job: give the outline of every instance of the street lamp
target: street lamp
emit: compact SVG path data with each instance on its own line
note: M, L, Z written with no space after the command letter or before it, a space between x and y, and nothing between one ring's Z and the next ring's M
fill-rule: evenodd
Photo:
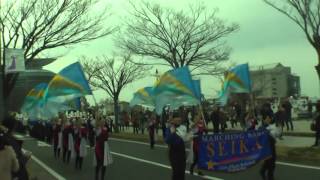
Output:
M159 73L158 69L156 69L155 75L156 79L156 83L158 81L160 76Z

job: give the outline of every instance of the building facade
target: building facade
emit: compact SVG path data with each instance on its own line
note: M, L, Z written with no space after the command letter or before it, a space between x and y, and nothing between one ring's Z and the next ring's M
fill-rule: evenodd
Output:
M31 61L27 64L26 65L26 69L25 71L8 75L11 76L13 75L17 77L13 80L15 81L10 82L11 86L7 97L7 109L10 111L14 111L19 112L24 102L24 100L28 92L38 84L41 83L49 83L55 74L56 73L46 70L43 69L43 66L47 65L53 62L56 59L36 59L32 61ZM2 82L2 78L0 78L0 83L1 95L4 88L2 87L3 83ZM2 104L3 102L2 97L0 97L0 100ZM2 73L0 71L0 77L2 77Z
M301 91L300 88L300 77L291 73L291 67L286 67L279 63L275 64L267 65L262 66L252 67L250 72L252 84L252 90L256 97L261 98L282 98L292 96L300 96Z

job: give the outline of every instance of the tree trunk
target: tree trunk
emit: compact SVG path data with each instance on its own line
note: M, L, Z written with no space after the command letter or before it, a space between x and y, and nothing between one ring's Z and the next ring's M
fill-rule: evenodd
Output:
M115 132L118 133L119 131L119 102L118 97L115 97L114 100L114 109L115 123Z
M318 57L318 63L315 67L316 70L318 75L319 80L320 82L320 47L316 49Z

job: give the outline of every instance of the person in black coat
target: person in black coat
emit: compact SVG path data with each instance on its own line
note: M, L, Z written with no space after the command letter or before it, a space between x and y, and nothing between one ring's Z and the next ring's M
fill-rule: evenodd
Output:
M290 124L290 128L292 132L294 128L293 126L292 117L292 112L291 114L292 108L292 106L289 100L286 100L283 104L282 106L284 107L286 115L286 119L285 124L286 122L287 131L289 131L289 126Z
M220 109L219 107L215 107L213 111L210 116L210 120L212 121L213 125L213 132L215 133L219 133L219 126L221 119Z
M268 137L271 153L271 157L265 160L260 170L260 174L263 180L274 180L274 173L276 166L276 157L277 159L276 150L276 145L275 147L276 141L275 136L276 135L272 134L272 129L270 128L273 121L271 118L272 117L267 116L263 121L264 121L264 124L262 128L267 129L269 130L269 134Z
M314 147L319 145L320 135L320 101L318 101L316 105L316 109L315 122L314 121L315 125L314 124L315 128L314 126L315 133L315 142L313 146Z
M13 135L13 131L15 127L16 121L13 117L9 116L6 116L2 124L7 128L7 133L5 134L6 144L6 145L10 145L14 150L17 156L17 157L19 164L19 168L18 172L14 173L13 174L13 179L24 180L28 180L29 178L29 176L26 168L26 164L29 159L30 159L31 155L31 154L22 152L22 143L24 143L20 140L17 140Z
M266 104L265 102L262 106L260 113L262 117L262 120L266 119L266 117L271 117L269 118L273 119L274 113L271 107L271 105L268 101Z
M275 113L274 118L275 122L277 127L280 127L281 131L280 137L282 137L282 134L284 125L286 118L286 114L284 109L283 106L279 106L278 109L279 110Z
M185 180L186 159L186 155L185 146L184 140L178 135L176 131L181 121L180 118L174 118L171 122L171 127L167 127L167 136L165 139L169 147L169 158L170 164L172 168L172 180Z

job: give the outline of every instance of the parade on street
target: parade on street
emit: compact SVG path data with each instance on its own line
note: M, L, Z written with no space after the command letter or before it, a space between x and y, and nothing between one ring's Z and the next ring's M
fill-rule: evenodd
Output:
M114 1L94 0L0 0L0 180L198 180L320 180L320 0L290 0L286 1L268 0L208 1L186 0L120 0Z

